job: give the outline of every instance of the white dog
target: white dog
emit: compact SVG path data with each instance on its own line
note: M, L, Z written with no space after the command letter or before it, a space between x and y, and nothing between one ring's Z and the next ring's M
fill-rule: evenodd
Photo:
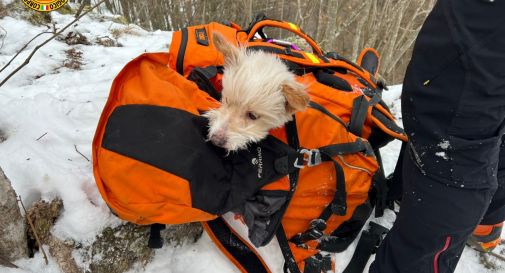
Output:
M214 144L230 151L246 148L249 143L257 142L266 137L271 129L280 127L292 119L292 115L296 112L305 110L309 102L309 97L303 84L297 82L294 75L281 60L274 55L260 51L248 51L242 47L237 47L228 42L220 33L214 33L212 37L216 47L224 56L225 63L222 82L223 86L221 104L219 108L209 111L205 115L209 120L209 131L208 138Z

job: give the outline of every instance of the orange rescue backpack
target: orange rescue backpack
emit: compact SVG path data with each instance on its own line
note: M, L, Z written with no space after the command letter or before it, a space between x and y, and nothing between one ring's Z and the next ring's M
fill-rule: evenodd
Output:
M113 212L121 218L137 224L175 224L200 221L219 248L243 272L272 272L256 249L267 244L276 236L285 259L285 270L291 272L326 272L334 267L329 253L342 252L356 238L375 207L377 216L386 208L386 180L381 166L379 149L395 138L406 141L406 136L381 98L383 86L376 78L378 67L378 54L372 49L365 49L355 64L334 52L325 53L313 39L293 24L258 16L246 30L232 23L215 23L188 27L174 33L169 53L146 53L128 63L114 80L93 141L93 162L95 179L100 193ZM262 50L277 55L307 88L311 99L309 110L295 114L294 120L282 128L272 130L269 137L245 150L230 155L206 141L207 124L201 113L219 106L223 57L214 47L211 34L217 30L232 43L246 47L250 50ZM285 29L306 40L313 52L302 51L295 44L266 37L263 30L268 27ZM240 214L248 229L248 237L241 236L221 215L228 212ZM373 223L361 236L370 235L368 245L375 245L386 230ZM362 260L359 265L351 265L345 272L358 272L364 265Z

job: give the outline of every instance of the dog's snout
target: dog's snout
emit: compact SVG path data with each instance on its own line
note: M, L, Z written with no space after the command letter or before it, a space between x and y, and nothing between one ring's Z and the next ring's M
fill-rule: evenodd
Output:
M223 131L219 131L210 136L210 141L215 145L220 147L224 147L226 144L227 140L226 133Z

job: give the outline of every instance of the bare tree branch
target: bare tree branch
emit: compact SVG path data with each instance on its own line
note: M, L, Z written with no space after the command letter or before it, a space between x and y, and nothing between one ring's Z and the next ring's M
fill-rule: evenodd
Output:
M35 36L22 47L9 61L6 65L4 65L0 71L0 73L6 69L19 54L33 41L40 36L44 34L49 34L54 32L49 31L45 31L40 33Z
M105 2L105 0L101 0L96 4L76 18L71 22L64 27L62 29L55 33L49 38L45 41L34 48L34 49L24 62L19 66L12 72L0 83L0 87L4 85L9 79L25 66L29 63L34 54L42 47L49 42L62 33L69 27L79 20L84 16L100 5Z

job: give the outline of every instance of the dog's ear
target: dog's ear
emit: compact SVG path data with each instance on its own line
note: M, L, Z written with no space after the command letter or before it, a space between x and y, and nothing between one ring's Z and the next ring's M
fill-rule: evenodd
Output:
M238 62L240 51L238 48L225 39L221 33L217 32L213 32L212 35L212 39L215 46L217 50L223 54L226 66L227 65L232 65Z
M286 99L286 111L290 116L296 112L300 111L304 111L308 106L310 99L308 94L304 85L293 80L285 83L282 85L281 89Z

